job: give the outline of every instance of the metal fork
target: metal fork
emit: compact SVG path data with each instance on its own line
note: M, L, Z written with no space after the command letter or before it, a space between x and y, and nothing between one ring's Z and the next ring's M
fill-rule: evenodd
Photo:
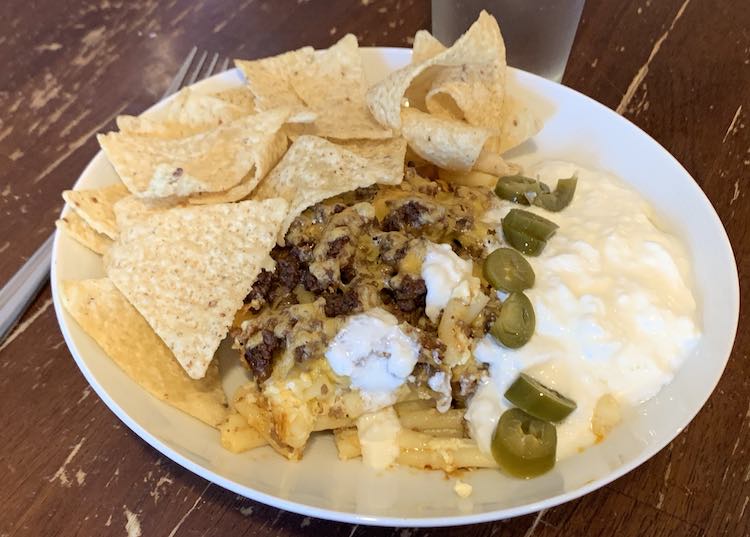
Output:
M0 291L0 344L4 340L10 331L49 278L52 250L54 239L54 232L45 241L3 287ZM229 58L225 58L220 62L220 55L215 53L209 58L209 53L205 51L199 52L197 47L193 47L163 95L162 100L175 93L182 88L217 73L225 71L229 65Z

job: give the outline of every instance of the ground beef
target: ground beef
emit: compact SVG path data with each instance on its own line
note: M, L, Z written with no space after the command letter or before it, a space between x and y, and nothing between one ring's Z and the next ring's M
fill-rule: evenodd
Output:
M444 359L444 355L447 348L445 344L438 338L436 333L433 332L421 331L419 340L422 348L422 353L426 356L428 361L437 364L441 364Z
M423 215L429 210L424 205L416 201L412 200L399 206L388 214L385 218L381 226L384 231L398 231L408 229L417 229L423 225Z
M305 268L303 264L295 254L295 253L287 249L285 253L277 258L277 274L282 285L289 289L294 289L299 282Z
M324 293L325 304L324 309L326 316L331 317L335 317L341 315L348 315L352 313L360 307L360 302L357 294L355 290L351 289L346 291L337 290L333 292Z
M338 257L345 245L350 242L350 237L346 235L337 238L329 243L326 254L328 259L332 259Z
M322 292L325 287L313 274L307 270L303 272L301 279L305 289L308 291L316 294Z
M373 186L357 188L354 192L354 199L357 201L371 201L376 195L378 191L378 185L371 185Z
M356 270L353 264L349 264L340 268L340 277L341 281L345 286L352 282L356 276Z
M455 230L460 232L465 231L471 230L474 224L472 216L461 216L456 221Z
M276 337L272 331L264 329L261 334L262 342L255 346L245 350L245 359L256 381L261 382L266 380L270 377L273 367L273 354L282 346L282 340Z
M425 300L427 291L425 283L422 278L416 278L406 274L402 279L399 287L393 289L393 296L396 306L402 311L407 312L411 312L425 307Z
M276 278L275 274L264 269L263 269L258 276L252 287L250 292L244 300L244 303L249 304L258 301L262 304L268 301L274 286L276 282Z
M310 358L311 354L307 346L305 345L300 345L294 349L294 355L296 362L301 363L305 361Z
M380 250L379 258L383 262L391 267L396 268L401 260L406 254L408 247L409 237L401 232L387 232L379 234L374 238Z

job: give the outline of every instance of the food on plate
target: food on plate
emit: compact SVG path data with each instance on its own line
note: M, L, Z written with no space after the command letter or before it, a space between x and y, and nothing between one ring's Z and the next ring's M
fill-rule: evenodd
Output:
M277 56L253 61L238 60L236 64L245 76L250 90L254 95L256 108L261 111L287 106L294 110L311 109L316 115L315 121L307 125L300 125L297 134L309 134L336 139L386 139L391 137L390 130L380 125L367 110L365 95L367 88L356 36L348 34L327 50L315 51L309 46Z
M496 182L495 191L500 198L524 205L536 205L544 208L552 212L560 211L569 205L574 195L577 182L576 176L558 179L553 193L545 183L519 175L502 177Z
M226 335L235 314L267 260L267 250L275 243L279 228L289 205L281 198L272 198L260 202L252 200L229 204L171 208L145 217L141 222L123 230L104 256L104 266L108 277L144 317L169 348L191 378L203 378L217 348Z
M238 101L243 98L236 94L227 98L219 94L209 95L197 93L190 88L184 88L176 94L168 104L156 112L137 117L125 115L116 117L116 122L120 132L162 138L182 138L219 127L221 125L250 114L254 111L251 99L250 103Z
M673 375L700 336L686 255L680 241L660 229L649 205L611 176L568 163L550 162L525 169L502 154L533 136L543 125L521 95L508 90L503 39L493 17L485 13L448 49L423 30L415 36L413 61L368 89L356 39L350 34L323 52L307 47L262 60L236 61L247 85L209 93L188 87L154 112L118 118L119 131L98 136L100 143L123 183L92 191L68 191L63 195L73 210L61 219L61 228L103 256L106 278L61 284L64 307L128 375L152 394L217 428L222 447L236 453L266 445L290 460L300 460L313 433L330 430L341 460L357 458L378 471L396 464L452 471L461 468L498 468L522 479L545 473L558 461L606 438L628 411L655 394ZM231 368L243 368L243 381L224 394L215 354L222 340L234 348ZM469 485L456 488L461 497L471 493Z
M97 254L104 254L112 244L112 240L107 235L98 232L92 227L75 211L72 211L58 219L55 223L57 229L63 231L78 242Z
M690 284L690 269L686 250L676 237L662 231L658 217L643 198L611 176L569 163L547 162L526 170L526 175L554 186L555 179L577 176L577 188L571 204L561 211L552 213L538 206L523 206L525 211L554 220L557 229L539 256L526 256L535 274L534 286L523 291L533 306L537 323L531 340L518 349L508 349L487 336L474 345L474 359L488 367L489 374L480 383L465 413L470 432L483 450L489 450L498 417L512 406L505 393L522 372L575 403L576 409L557 424L557 459L565 458L601 440L619 422L619 417L656 394L673 376L700 338L699 314ZM509 212L520 206L504 202L502 209L486 218L500 224Z
M403 175L403 166L406 144L401 138L377 143L362 141L341 146L316 136L304 135L297 138L279 163L273 170L251 194L252 199L260 200L279 196L289 202L289 209L279 231L279 242L283 244L287 230L296 217L305 209L327 198L361 187L366 187L376 183L395 184L401 182Z
M505 392L504 397L511 403L539 419L551 422L560 422L576 409L576 403L563 395L547 387L529 375L521 373Z
M555 426L551 423L537 418L518 408L513 408L504 412L500 417L492 438L492 452L495 459L503 470L511 475L522 478L534 477L550 470L555 464L557 441L557 434Z
M115 203L130 193L123 184L116 184L111 186L97 189L81 190L67 190L62 193L64 201L96 232L102 234L113 240L117 238L118 230L113 208Z
M530 256L537 256L541 254L550 238L554 235L559 226L546 218L537 214L520 209L512 208L502 220L502 229L504 238L509 245L523 253Z
M246 116L209 130L181 138L159 138L124 132L114 132L98 136L99 143L123 182L132 193L143 198L185 197L198 194L224 192L243 182L251 182L251 190L279 159L286 148L276 143L276 135L290 115L289 109L279 109L259 114Z
M214 427L226 419L228 413L227 400L221 385L218 364L212 363L201 380L192 380L185 373L171 351L154 332L146 321L108 278L75 281L66 281L61 284L61 295L64 306L84 331L93 338L111 359L141 386L155 397Z

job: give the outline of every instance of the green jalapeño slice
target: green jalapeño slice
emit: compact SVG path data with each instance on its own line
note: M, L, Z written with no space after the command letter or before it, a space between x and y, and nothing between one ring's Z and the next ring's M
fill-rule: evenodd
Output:
M557 422L561 421L577 408L576 403L558 392L546 386L525 373L521 373L504 394L506 399L518 407L535 417L546 421Z
M496 289L508 292L518 291L522 291L531 287L534 285L535 277L534 271L528 261L516 250L509 248L500 248L493 251L484 261L483 272L485 279Z
M507 242L514 248L525 254L535 256L539 255L546 245L547 240L552 237L558 228L555 223L531 212L519 209L511 209L502 221L503 234Z
M513 349L521 347L529 341L534 332L535 326L535 315L532 303L523 292L512 292L502 304L499 314L490 329L492 336L503 345Z
M577 182L577 178L574 176L569 178L559 179L554 192L543 192L536 196L534 200L534 204L552 212L558 212L562 210L570 204L573 198L576 188Z
M541 193L549 193L549 188L545 185L534 179L519 175L500 177L495 185L495 193L499 198L524 205L530 205Z
M510 475L521 478L531 478L542 474L552 469L555 463L557 439L556 429L553 424L534 417L519 408L514 408L502 413L493 436L491 447L493 456L500 467Z

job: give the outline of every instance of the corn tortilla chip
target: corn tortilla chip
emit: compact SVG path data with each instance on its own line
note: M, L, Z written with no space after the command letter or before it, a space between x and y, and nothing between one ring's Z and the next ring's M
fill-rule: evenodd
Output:
M496 20L483 10L475 23L455 42L453 46L423 62L409 65L393 73L384 80L369 89L367 96L368 106L378 122L397 131L401 130L401 101L412 83L424 89L429 87L429 79L437 74L441 67L461 66L469 64L487 66L497 65L502 57L504 62L504 46ZM409 100L423 101L423 96L410 93ZM428 80L416 80L423 73Z
M310 47L303 48L281 54L276 56L253 61L243 60L235 60L235 65L243 74L254 97L256 108L260 111L270 110L279 107L287 107L294 110L304 107L304 103L294 89L293 82L294 73L302 72L307 69L314 59L314 49Z
M83 218L74 211L72 211L55 222L56 228L63 231L75 240L97 254L104 254L109 248L113 242L110 238L103 234L97 232L82 219Z
M503 121L499 137L494 137L488 141L487 148L497 153L502 153L519 145L532 137L542 129L542 120L529 107L521 97L508 93L503 103Z
M380 126L371 115L366 104L366 82L356 36L348 34L327 50L313 52L307 48L253 62L237 61L237 65L243 72L260 108L287 105L298 109L304 105L318 115L313 124L296 126L294 135L308 134L337 139L383 139L392 137L390 131Z
M116 202L113 208L118 230L125 230L137 224L145 218L152 214L176 207L183 207L187 206L187 202L182 198L157 198L153 199L141 198L133 195L129 195Z
M256 186L270 171L278 162L286 151L288 143L286 134L282 131L270 136L270 141L263 140L264 151L258 153L254 168L239 184L224 192L214 193L199 193L189 198L190 204L204 204L233 202L246 198Z
M380 184L400 184L403 178L406 147L406 140L400 137L384 140L357 140L339 141L338 145L360 157L367 159L370 167L378 173L379 177L376 182Z
M402 110L402 133L412 150L419 156L441 168L462 172L470 171L477 159L486 141L492 134L490 130L472 126L464 122L434 116L409 107Z
M412 55L411 64L418 64L432 58L438 54L446 50L446 47L429 32L425 30L419 30L415 35L412 50Z
M142 197L187 196L201 192L223 192L240 183L256 164L273 140L272 134L279 130L289 115L289 109L278 109L253 116L245 116L212 130L181 139L163 139L113 132L98 136L99 142L121 179L132 193Z
M228 415L227 401L220 381L218 364L212 364L202 380L193 380L188 377L165 344L153 331L146 321L107 278L77 281L64 281L61 285L62 304L80 326L129 377L155 397L184 412L216 428Z
M503 102L505 97L504 64L502 70L495 65L491 66L471 65L447 68L436 75L425 99L426 108L431 113L466 121L472 125L499 131L503 122Z
M211 95L221 100L232 104L240 108L248 114L251 114L255 112L255 99L249 88L243 86L228 89L220 91Z
M179 138L189 136L212 129L241 117L250 114L249 110L222 99L214 95L200 94L189 88L184 88L161 110L135 117L125 115L117 117L117 125L121 132L165 138Z
M149 324L170 349L191 378L203 377L221 341L227 334L235 313L241 306L274 244L281 223L287 212L287 202L281 199L269 199L263 202L247 201L238 203L169 209L151 214L129 228L121 230L120 236L104 257L104 265L109 278L144 317Z
M502 106L498 115L496 95L493 99L492 88L477 66L466 66L466 72L454 67L446 69L434 77L425 98L426 109L431 113L445 117L464 119L470 124L500 130L499 136L490 138L485 147L494 152L501 153L519 145L539 132L542 126L542 122L521 97L506 91L501 95ZM426 60L444 51L445 47L427 31L422 30L417 33L415 38L412 63ZM486 101L489 105L482 105Z
M438 71L430 81L430 86L424 98L426 111L436 115L467 121L471 125L483 127L499 131L503 121L502 110L505 93L505 72L506 68L504 43L500 39L501 46L497 52L499 60L489 65L479 65L467 64L460 66L446 67ZM416 33L413 51L412 64L428 60L445 51L446 47L424 29Z
M362 61L356 36L348 34L328 49L315 54L315 60L307 71L300 73L293 81L295 90L308 107L318 113L319 117L309 127L306 133L337 139L383 139L392 137L390 130L380 126L370 113L366 103L366 92L367 88Z
M93 230L114 240L118 233L113 207L115 203L129 194L127 188L120 183L103 188L83 190L65 190L62 195L65 201Z
M289 211L280 228L278 238L279 244L284 244L284 237L293 220L307 208L327 198L376 183L397 184L402 181L406 145L404 139L394 139L383 142L353 142L346 146L338 145L318 137L303 135L296 140L279 163L259 185L252 194L252 199L260 200L279 196L289 201Z

